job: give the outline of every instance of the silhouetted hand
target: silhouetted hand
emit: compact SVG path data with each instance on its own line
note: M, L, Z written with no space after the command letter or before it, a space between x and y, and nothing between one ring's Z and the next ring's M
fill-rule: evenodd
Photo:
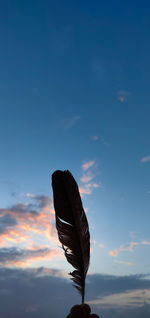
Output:
M91 314L91 309L89 305L87 304L83 304L85 305L76 305L71 308L70 313L67 317L68 318L98 318L100 317L95 314Z

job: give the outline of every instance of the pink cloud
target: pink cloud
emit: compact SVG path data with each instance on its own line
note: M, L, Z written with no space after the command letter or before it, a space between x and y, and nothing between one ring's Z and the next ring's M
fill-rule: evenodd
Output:
M86 162L82 165L82 168L85 172L87 170L95 164L95 162L93 159L92 161Z
M143 163L148 162L150 161L150 155L147 156L140 159L142 160L139 160Z
M80 180L82 181L80 182L87 183L92 180L94 176L92 175L94 174L89 173L88 174L84 174L81 178Z
M130 244L122 245L117 249L112 250L109 252L109 256L110 255L114 257L118 256L119 253L123 251L128 251L132 252L135 246L142 245L150 245L150 242L148 241L144 241L144 240L140 242L133 242L135 241L128 243Z
M49 244L53 243L54 244L58 244L58 240L56 231L55 226L55 220L54 209L51 201L49 197L43 196L30 196L31 200L35 201L35 205L28 203L19 203L7 209L0 209L0 214L5 220L6 226L3 227L3 231L1 231L0 236L0 241L1 247L6 247L14 245L30 247L34 241L36 235L36 239L41 242L46 242Z
M88 183L83 187L79 187L80 194L83 195L83 194L90 195L92 193L92 189L94 188L98 188L99 186L99 184L95 183Z
M0 248L0 265L2 265L8 267L12 266L19 267L26 267L31 265L31 263L36 262L47 260L51 260L58 256L62 256L60 251L56 248L50 249L49 247L45 247L37 246L38 247L34 247L27 249L21 249L14 247L4 248Z
M89 190L89 188L85 186L86 187L79 187L79 191L81 195L86 194L86 195L90 195L92 192L90 188Z

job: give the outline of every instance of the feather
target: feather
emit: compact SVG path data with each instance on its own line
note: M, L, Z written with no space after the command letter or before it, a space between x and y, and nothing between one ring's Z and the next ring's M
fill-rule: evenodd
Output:
M68 170L64 171L57 170L53 173L52 178L52 184L54 200L54 204L56 220L56 227L58 232L58 236L68 262L76 269L71 274L74 285L78 290L82 297L82 303L84 303L85 285L85 280L89 265L90 253L90 237L89 228L87 220L82 204L81 198L79 192L78 186L75 180L72 175Z

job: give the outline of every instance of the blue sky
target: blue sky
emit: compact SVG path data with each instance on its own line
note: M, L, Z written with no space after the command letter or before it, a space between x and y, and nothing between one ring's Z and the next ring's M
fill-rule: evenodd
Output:
M0 177L0 252L1 256L0 265L4 270L16 271L43 268L54 269L63 275L70 269L58 246L52 201L51 174L58 169L69 169L78 182L89 222L91 234L91 262L89 275L114 275L115 279L119 277L140 277L135 275L148 275L150 266L150 235L149 230L150 216L149 212L150 204L150 127L149 123L150 111L149 75L150 69L149 57L150 53L150 4L146 1L70 1L32 1L6 1L0 4L0 41L1 45L0 56L0 142L1 146L0 163L1 170ZM95 301L97 294L89 295L89 301ZM7 306L1 314L8 318ZM135 296L138 296L143 287L138 289ZM107 303L112 308L111 300L107 298ZM109 297L119 297L112 293ZM58 312L52 314L59 318ZM103 313L109 318L109 312ZM149 293L149 286L144 293ZM106 298L103 302L105 307Z

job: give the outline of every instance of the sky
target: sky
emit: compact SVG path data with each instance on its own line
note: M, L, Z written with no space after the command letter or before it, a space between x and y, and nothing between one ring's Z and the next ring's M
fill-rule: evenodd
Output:
M0 318L27 318L42 317L65 318L73 305L80 302L80 296L72 286L67 273L73 270L67 262L60 247L55 227L55 216L51 183L51 175L56 170L70 170L78 184L91 233L91 256L86 288L86 300L91 306L93 311L103 318L127 318L149 317L150 309L150 233L149 229L150 219L150 96L149 85L150 63L150 4L147 0L139 1L90 1L58 0L54 1L40 0L13 1L7 0L0 3L0 183L0 294L2 305L0 309Z

